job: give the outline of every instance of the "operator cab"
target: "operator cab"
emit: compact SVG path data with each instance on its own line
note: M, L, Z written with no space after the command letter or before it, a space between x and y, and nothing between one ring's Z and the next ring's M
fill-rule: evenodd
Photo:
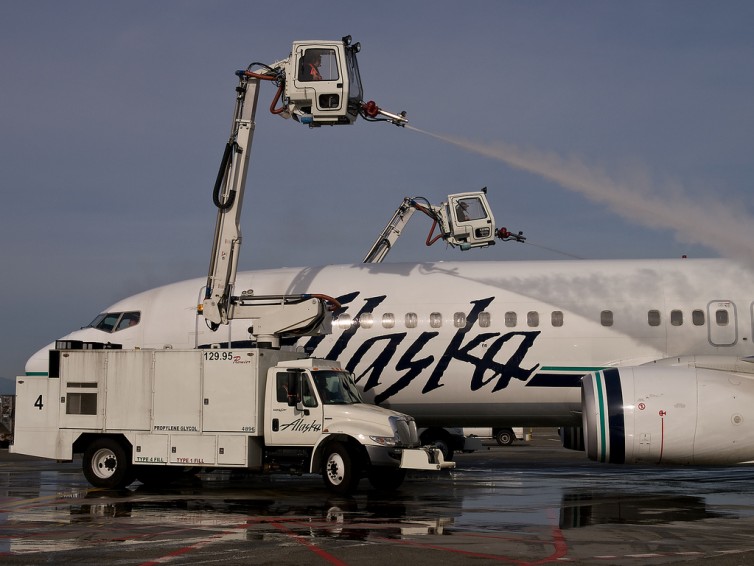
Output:
M361 47L359 43L351 45L351 36L345 36L341 42L325 41L302 41L293 43L291 61L293 80L286 82L285 93L294 118L303 123L312 126L344 124L352 124L358 117L363 95L363 91L356 56Z
M482 247L494 244L495 233L494 220L484 192L472 192L450 195L446 212L450 220L451 233L449 239L454 245L458 245L463 249L469 249L475 247Z

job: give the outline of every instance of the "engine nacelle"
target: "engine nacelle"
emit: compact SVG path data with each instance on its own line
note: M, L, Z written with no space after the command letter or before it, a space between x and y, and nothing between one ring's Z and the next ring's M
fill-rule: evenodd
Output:
M610 369L587 374L582 381L583 428L587 454L591 460L620 464L643 463L698 465L728 465L754 460L754 379L729 372L687 367L636 366Z

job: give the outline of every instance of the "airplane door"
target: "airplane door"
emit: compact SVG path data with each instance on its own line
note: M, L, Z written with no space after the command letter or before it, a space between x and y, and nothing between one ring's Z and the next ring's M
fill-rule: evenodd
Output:
M712 345L717 346L727 346L734 345L737 341L737 320L735 304L730 301L725 301L722 300L709 302L707 310L709 340Z
M309 376L306 372L294 371L278 371L275 376L276 395L272 401L270 410L265 416L270 422L266 423L265 436L265 442L271 446L313 446L320 437L323 426L323 409L317 398L313 385Z

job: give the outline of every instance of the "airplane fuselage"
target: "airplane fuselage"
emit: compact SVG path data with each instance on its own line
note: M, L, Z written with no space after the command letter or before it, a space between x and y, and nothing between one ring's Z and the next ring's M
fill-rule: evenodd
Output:
M683 260L635 261L451 262L416 264L358 264L294 269L290 268L239 273L235 293L250 289L256 294L324 293L338 298L342 305L334 315L332 335L301 339L288 346L303 348L319 357L335 359L354 374L367 399L414 416L420 424L449 426L580 425L580 378L587 372L606 367L639 365L668 358L702 355L740 357L753 355L754 271L726 260ZM139 324L112 332L89 327L69 334L64 339L118 343L127 348L194 348L218 344L229 348L249 345L248 321L237 320L213 333L197 313L205 279L195 279L161 287L125 299L107 308L107 313L138 313ZM46 372L46 347L29 360L26 373Z

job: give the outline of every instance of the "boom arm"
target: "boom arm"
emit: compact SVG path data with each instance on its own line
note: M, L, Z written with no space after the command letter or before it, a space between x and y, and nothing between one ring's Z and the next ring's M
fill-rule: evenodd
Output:
M452 247L458 246L463 250L494 245L496 236L504 241L513 240L522 242L526 239L521 232L514 234L503 228L498 230L494 229L494 219L487 199L486 188L479 192L460 193L449 195L447 201L438 206L432 205L423 197L405 198L363 259L363 263L381 263L397 241L414 212L418 210L433 219L433 224L426 241L427 246L431 245L439 239L443 239ZM420 204L418 200L423 200L427 204ZM435 236L435 229L439 229L439 233Z
M213 200L217 210L217 218L203 310L204 315L211 327L216 328L221 324L227 324L231 317L232 293L237 273L238 257L241 241L240 216L255 125L254 121L258 96L259 79L240 73L230 139L227 143L213 193Z
M254 131L260 80L274 81L279 88L270 108L272 113L286 118L291 117L308 126L351 124L360 116L373 121L378 113L397 126L406 124L405 112L399 115L383 111L372 102L362 102L363 90L356 60L359 44L351 45L350 35L339 41L314 41L294 42L290 57L271 66L254 63L245 70L235 72L239 79L230 136L226 146L213 193L213 200L218 212L205 296L200 309L212 330L234 319L252 320L249 332L256 337L257 344L278 347L282 336L316 335L329 332L330 317L328 312L337 306L337 301L324 295L306 295L254 296L253 291L246 291L239 297L233 295L241 242L240 218ZM251 71L253 65L261 65L262 71ZM283 94L282 106L275 107Z

